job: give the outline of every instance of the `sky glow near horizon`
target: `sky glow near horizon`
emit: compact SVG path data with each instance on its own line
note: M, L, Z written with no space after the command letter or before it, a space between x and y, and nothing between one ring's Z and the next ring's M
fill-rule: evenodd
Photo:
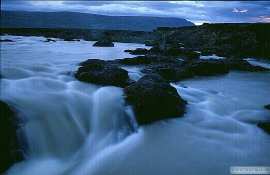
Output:
M5 0L1 0L1 10L33 11L66 11L98 14L116 16L147 16L170 17L184 18L196 24L208 23L249 22L270 22L270 1L85 1L73 1L69 0L55 1L46 1Z

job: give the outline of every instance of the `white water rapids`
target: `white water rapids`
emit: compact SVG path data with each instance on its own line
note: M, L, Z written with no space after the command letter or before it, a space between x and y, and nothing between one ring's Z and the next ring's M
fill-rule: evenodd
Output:
M78 63L89 58L113 59L133 56L123 52L126 49L132 49L145 46L138 44L128 44L118 43L112 48L100 48L92 47L93 42L83 41L65 42L67 41L43 42L45 38L39 37L3 36L2 39L11 39L17 42L1 43L1 75L5 78L1 79L1 99L13 105L20 111L21 131L23 133L26 146L26 160L14 165L6 174L11 175L150 175L206 175L213 174L226 175L230 173L230 166L265 166L270 165L270 136L254 124L260 121L270 120L270 112L264 109L263 105L270 104L270 72L259 73L233 72L223 76L197 78L174 84L182 97L188 101L187 112L183 118L179 118L157 122L151 125L139 127L138 132L133 132L129 122L127 109L124 105L123 92L121 88L111 87L104 87L80 82L73 78L71 72L75 70ZM136 67L127 68L132 78L137 79L142 75ZM270 66L265 61L263 65ZM256 64L260 63L252 60Z

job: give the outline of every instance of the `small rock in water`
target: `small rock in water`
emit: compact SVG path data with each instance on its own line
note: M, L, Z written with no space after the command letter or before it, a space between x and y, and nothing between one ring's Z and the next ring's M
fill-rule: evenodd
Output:
M90 59L86 61L81 63L79 68L75 74L75 76L78 80L86 82L99 84L104 85L108 85L124 87L130 83L130 80L127 71L117 66L103 60L94 59Z
M270 104L266 105L265 104L264 108L270 110Z
M181 98L178 93L176 89L170 85L170 84L157 74L151 74L143 77L136 82L125 88L124 90L128 104L132 105L133 107L138 124L149 124L156 121L167 119L171 118L180 117L184 114L185 110L186 101Z
M257 126L264 130L266 133L270 134L270 122L265 122L263 123L258 123Z
M0 101L0 110L1 114L0 123L0 136L1 140L0 149L1 154L0 165L0 175L4 172L11 166L16 162L22 160L23 157L22 152L19 151L19 145L16 131L17 127L17 122L15 117L15 113L12 110L9 105L8 105L4 102Z
M104 40L100 40L96 42L93 44L93 46L98 47L114 47L114 43L111 41Z
M56 42L56 40L49 38L48 38L43 42Z

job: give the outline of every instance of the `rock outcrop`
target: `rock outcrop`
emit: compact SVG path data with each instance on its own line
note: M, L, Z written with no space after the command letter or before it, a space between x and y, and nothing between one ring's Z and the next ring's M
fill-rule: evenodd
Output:
M177 92L177 90L173 87L166 81L160 76L156 74L151 74L143 77L137 81L137 82L126 87L124 90L126 97L126 101L133 107L137 121L141 125L145 124L149 124L153 122L170 118L180 117L184 114L185 110L186 101L181 98Z
M22 153L19 148L19 144L16 129L17 131L17 122L16 118L15 113L11 108L9 105L2 101L0 101L0 111L1 115L0 120L0 139L1 137L0 148L1 155L0 164L0 174L4 173L8 168L16 162L17 162L23 159L23 157Z

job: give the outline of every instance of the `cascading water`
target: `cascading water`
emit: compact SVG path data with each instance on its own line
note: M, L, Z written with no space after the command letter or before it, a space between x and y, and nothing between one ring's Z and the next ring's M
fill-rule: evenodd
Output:
M175 175L183 174L196 175L200 174L207 175L211 172L222 175L228 174L230 166L249 165L247 166L270 165L270 141L269 136L253 123L269 120L270 113L262 107L270 103L269 92L270 72L258 73L234 72L224 76L201 78L194 79L172 84L188 102L187 111L184 117L158 122L151 125L138 127L134 121L131 108L125 107L122 88L112 87L102 87L77 81L71 76L70 71L75 70L76 64L88 58L101 58L105 59L122 58L130 56L122 50L143 47L142 45L117 43L115 48L94 48L87 41L73 42L58 41L54 43L45 43L43 37L29 37L3 36L17 41L13 43L3 43L1 50L1 75L6 78L1 79L1 99L15 106L18 110L23 124L21 128L24 134L26 142L26 160L15 165L8 171L7 175L31 175L35 174L44 175L147 175L151 174L162 175L166 174ZM130 77L136 80L142 75L140 68L132 67L126 67L129 72ZM269 62L264 64L269 66Z

